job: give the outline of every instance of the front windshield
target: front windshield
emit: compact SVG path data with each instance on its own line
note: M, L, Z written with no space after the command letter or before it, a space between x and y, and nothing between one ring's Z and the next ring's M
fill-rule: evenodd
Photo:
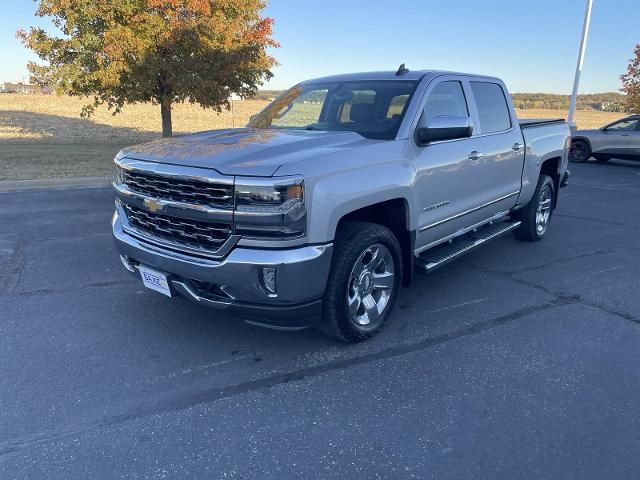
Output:
M297 85L286 92L253 118L247 127L267 129L290 129L332 131L353 131L368 138L393 139L396 135L417 82L416 81L368 81L303 84Z

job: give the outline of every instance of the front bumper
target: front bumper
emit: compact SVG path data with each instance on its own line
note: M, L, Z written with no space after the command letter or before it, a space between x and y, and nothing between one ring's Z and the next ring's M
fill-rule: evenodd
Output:
M326 285L332 257L332 244L275 250L234 247L225 258L218 260L187 255L168 250L130 235L122 227L126 220L117 209L112 222L114 241L126 269L135 274L140 263L166 273L172 292L197 303L244 318L251 323L282 329L297 329L307 327L319 321L322 307L322 298ZM274 267L276 271L277 293L272 295L262 286L261 267Z

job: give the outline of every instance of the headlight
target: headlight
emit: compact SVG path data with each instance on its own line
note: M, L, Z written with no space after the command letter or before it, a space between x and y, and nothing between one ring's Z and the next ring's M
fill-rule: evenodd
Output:
M237 177L235 187L235 209L234 219L237 232L248 236L259 237L273 237L277 238L296 237L304 235L306 226L306 210L304 200L304 185L302 177L292 177L267 179L247 178Z

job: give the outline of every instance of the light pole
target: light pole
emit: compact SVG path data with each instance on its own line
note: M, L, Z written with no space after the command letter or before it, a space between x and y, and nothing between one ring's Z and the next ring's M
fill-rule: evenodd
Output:
M593 0L587 0L586 8L581 41L576 69L572 95L570 101L570 106L567 120L571 128L575 129L576 125L575 124L574 117L578 92L583 65L586 45L590 27Z

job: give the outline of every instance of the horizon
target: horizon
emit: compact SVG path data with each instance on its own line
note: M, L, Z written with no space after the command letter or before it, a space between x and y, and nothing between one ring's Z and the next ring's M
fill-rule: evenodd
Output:
M566 97L570 97L571 94L538 91L526 92L518 91L520 92L509 92L510 95L553 95ZM609 91L603 91L599 92L578 93L578 97L583 96L605 95L610 94L619 94L623 96L627 96L623 92ZM265 92L283 92L288 89L282 89L262 88L257 91L258 93ZM10 83L21 84L27 86L35 86L35 84L29 83L24 84L20 81L0 81L0 83ZM235 100L233 101L252 100L252 98ZM61 94L61 95L72 96L76 95ZM55 92L51 94L57 95ZM90 94L87 98L92 96Z
M305 79L356 71L393 70L402 63L415 70L429 68L487 74L502 78L510 90L517 93L569 95L572 89L585 4L585 0L567 0L561 3L550 0L542 0L527 6L525 16L522 5L498 0L487 0L481 8L443 8L431 0L398 0L391 9L384 0L343 2L338 0L325 0L322 8L293 8L284 0L271 0L263 13L275 19L274 36L282 48L268 50L280 64L273 69L274 77L259 90L284 90ZM640 38L637 34L636 19L640 17L640 4L633 0L595 0L590 34L579 94L620 93L621 82L619 77L624 71ZM39 60L14 37L17 29L37 26L56 32L49 19L35 17L36 2L21 2L0 18L0 53L1 57L0 82L29 81L26 63ZM318 39L322 39L322 61L318 61ZM468 50L470 34L473 38L473 51Z
M553 95L570 97L572 93L559 93L539 91L526 92L520 91L511 92L508 93L513 96L514 95ZM587 96L613 94L618 94L622 96L626 96L626 94L620 91L601 91L599 92L582 92L577 95L580 96ZM289 88L278 89L276 88L260 88L257 93L266 92L284 92ZM20 80L15 81L9 80L0 80L0 83L7 83L22 84L26 86L36 86L32 83L24 83Z

